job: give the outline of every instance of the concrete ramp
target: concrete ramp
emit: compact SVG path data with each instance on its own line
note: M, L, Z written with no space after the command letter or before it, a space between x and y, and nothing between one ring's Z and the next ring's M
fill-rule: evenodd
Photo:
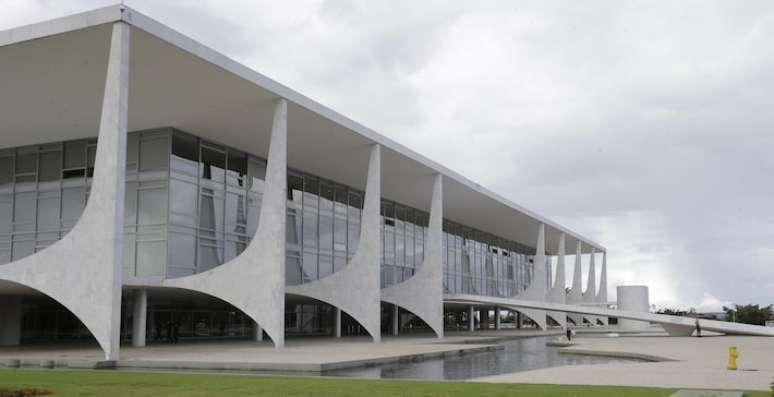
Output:
M665 329L680 330L682 335L689 335L688 331L695 327L696 319L687 317L628 311L622 311L602 308L546 302L530 301L506 298L486 297L482 296L459 294L448 294L444 296L445 303L478 304L496 305L517 310L521 308L562 312L594 316L611 317L651 322L662 325ZM700 319L699 323L702 330L735 335L764 336L774 336L774 327L768 327L711 320Z

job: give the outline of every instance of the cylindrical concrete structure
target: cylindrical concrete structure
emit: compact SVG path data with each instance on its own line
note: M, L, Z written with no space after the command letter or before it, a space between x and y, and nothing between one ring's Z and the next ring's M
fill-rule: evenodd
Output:
M649 300L649 292L647 286L617 286L617 309L623 311L648 312L650 307ZM649 326L649 322L624 319L618 318L618 326L621 330L630 331L646 330Z

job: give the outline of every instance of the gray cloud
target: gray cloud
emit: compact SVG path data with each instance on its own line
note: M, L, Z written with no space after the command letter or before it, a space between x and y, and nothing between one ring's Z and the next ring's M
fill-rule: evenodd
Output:
M774 183L774 134L770 112L774 107L774 46L774 4L767 2L686 1L666 4L643 1L591 1L581 5L557 1L490 1L467 3L393 1L388 3L360 1L245 2L132 0L127 4L413 148L508 197L603 243L609 249L610 283L646 283L652 286L652 300L663 305L716 309L725 301L771 303L774 299ZM38 1L3 0L0 29L110 4L106 1Z

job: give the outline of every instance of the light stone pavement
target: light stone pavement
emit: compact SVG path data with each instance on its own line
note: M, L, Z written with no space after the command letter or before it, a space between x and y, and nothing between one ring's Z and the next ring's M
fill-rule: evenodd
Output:
M774 339L764 337L718 336L698 338L692 337L651 337L582 337L572 340L578 344L562 350L579 353L586 351L615 355L619 353L654 356L677 361L621 364L622 363L557 367L472 379L479 382L602 385L684 388L701 388L747 390L769 390L769 384L774 378ZM734 371L727 370L728 346L736 345L740 356L737 362L739 370Z
M369 337L346 337L339 339L328 337L290 338L283 349L275 349L270 341L257 342L249 341L193 342L174 345L166 344L152 344L145 347L122 347L119 368L180 369L200 369L254 371L319 371L370 364L393 362L399 360L412 360L442 355L453 355L485 349L500 348L494 344L498 338L506 338L548 335L541 331L479 331L473 334L453 332L441 340L429 335L405 335L397 337L385 337L381 343L373 343ZM37 366L41 360L54 360L59 368L75 362L93 362L102 360L102 354L96 345L42 346L26 346L0 348L0 366L9 360L21 360L22 366Z

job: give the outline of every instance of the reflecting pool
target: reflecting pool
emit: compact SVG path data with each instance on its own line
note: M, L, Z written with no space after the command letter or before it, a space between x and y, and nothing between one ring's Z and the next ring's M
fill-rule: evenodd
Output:
M552 367L570 365L581 365L611 363L625 363L642 362L634 359L566 354L560 354L557 347L546 346L546 341L551 337L532 337L504 341L500 343L504 349L428 359L423 361L394 363L364 368L357 368L328 371L322 374L326 376L336 376L366 378L395 378L449 380L459 380Z

